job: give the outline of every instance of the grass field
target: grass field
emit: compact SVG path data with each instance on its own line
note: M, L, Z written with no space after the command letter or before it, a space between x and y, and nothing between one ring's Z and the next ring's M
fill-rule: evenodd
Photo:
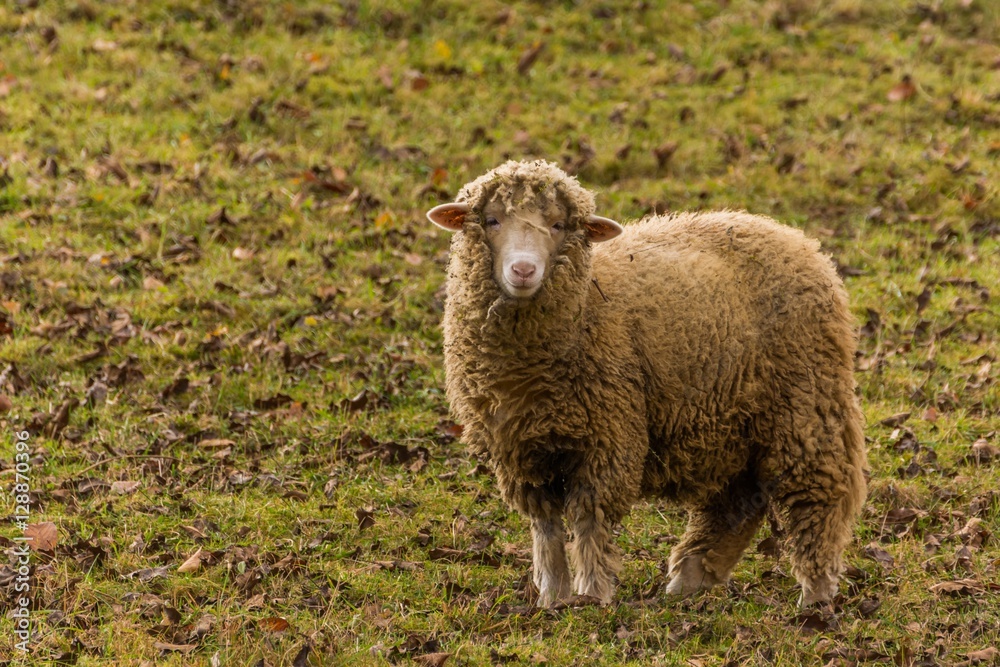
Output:
M690 2L363 2L15 0L0 7L0 388L12 405L0 415L5 560L0 561L0 664L350 664L497 665L998 664L1000 635L1000 4L992 0L698 0ZM679 603L657 599L670 546L683 529L683 511L655 500L637 506L618 537L627 557L615 605L535 611L526 522L499 501L489 472L466 454L444 400L440 322L449 238L424 220L423 212L508 156L559 161L599 194L599 213L622 221L665 210L732 207L774 216L819 238L841 268L861 330L857 374L870 447L871 489L835 610L801 615L781 538L762 530L728 586ZM27 441L32 553L30 656L15 649L17 441Z

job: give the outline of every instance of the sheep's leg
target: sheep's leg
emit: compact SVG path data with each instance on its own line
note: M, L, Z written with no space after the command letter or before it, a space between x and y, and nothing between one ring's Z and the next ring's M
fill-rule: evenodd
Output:
M570 556L575 574L574 587L578 594L591 596L599 599L605 604L610 603L616 586L616 577L621 567L620 551L614 541L612 530L613 521L593 489L588 487L578 487L567 496L566 515L574 535L574 540L570 546Z
M792 572L803 588L798 604L803 607L831 601L837 592L839 576L843 568L842 554L852 538L857 515L864 497L865 484L859 468L856 475L839 476L820 480L820 486L794 492L781 499L788 512L788 531L792 542Z
M709 588L727 581L740 557L752 539L761 523L767 509L767 492L748 476L734 482L708 504L690 512L687 529L679 544L672 550L669 563L669 580L664 592L668 595L686 596L703 588Z
M811 401L801 400L794 417L774 430L784 446L776 451L768 465L774 472L775 496L787 510L788 518L787 532L791 539L792 572L803 588L799 603L803 606L828 602L836 595L844 550L852 539L854 526L865 497L866 485L863 472L865 461L862 418L853 395L845 392L838 396L836 385L823 389L822 378L816 378L817 390L811 393Z
M531 530L533 541L533 580L539 592L537 606L546 607L559 600L571 596L571 579L565 549L566 536L559 505L553 499L539 492L528 494L526 500L527 509L531 522Z

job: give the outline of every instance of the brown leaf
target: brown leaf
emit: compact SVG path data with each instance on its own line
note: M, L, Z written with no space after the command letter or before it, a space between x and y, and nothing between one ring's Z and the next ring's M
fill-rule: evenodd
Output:
M935 285L927 285L917 297L916 299L917 307L916 312L919 314L927 307L935 290Z
M879 424L889 427L896 427L900 426L907 421L911 414L910 412L901 412L881 420Z
M362 508L358 508L355 513L358 521L359 529L361 531L371 527L375 524L374 511Z
M290 627L290 623L286 619L279 617L268 617L257 622L257 627L264 632L278 633L286 631Z
M984 587L978 582L973 579L962 579L958 580L941 582L929 587L929 591L939 594L945 594L955 596L966 596L985 591Z
M53 416L44 427L44 433L49 437L56 439L68 425L71 411L79 405L79 401L75 398L70 398L64 402Z
M894 563L894 557L888 552L878 547L876 544L873 543L864 548L864 554L869 558L876 561L886 569L890 569Z
M898 83L887 93L887 99L892 102L899 102L907 100L913 97L916 92L916 88L910 75L906 74L899 83Z
M230 439L213 438L199 441L197 446L204 449L221 449L235 445L235 441Z
M30 548L36 551L53 551L58 543L58 531L56 525L51 522L42 522L35 524L30 524L24 532L24 536L30 540L29 543Z
M367 389L363 389L360 393L351 398L342 399L338 405L341 410L348 412L358 412L363 410L368 406L371 393Z
M160 393L161 399L166 399L174 396L178 396L188 391L190 384L189 378L185 377L179 377L164 388Z
M310 644L306 642L293 659L292 663L293 667L308 667L308 657L312 648Z
M111 484L111 491L118 495L127 495L137 490L142 483L138 481L116 481Z
M793 620L793 625L801 629L814 632L825 632L834 628L836 624L836 620L833 616L814 611L800 613Z
M881 604L880 600L873 598L867 598L858 605L858 613L865 618L871 618L878 609L880 608Z
M422 91L426 89L430 86L430 81L424 74L416 70L411 70L406 73L405 77L408 81L411 89L416 92Z
M293 402L293 398L287 395L280 393L268 398L255 400L253 405L255 409L264 410L273 410L285 405Z
M431 667L440 667L444 665L448 658L450 658L452 654L443 652L437 652L416 656L413 658L414 662Z
M189 640L196 640L210 633L217 618L212 614L203 614L199 620L192 626L189 632Z
M196 572L201 567L202 561L201 555L203 550L200 547L196 552L189 557L182 565L177 568L177 572L182 573Z
M164 653L173 652L177 652L187 654L193 651L197 648L197 645L191 644L173 644L161 642L154 642L153 647L158 650Z
M884 523L889 524L898 524L909 523L924 515L922 511L910 508L898 508L888 511L884 518Z
M678 148L679 147L679 143L675 141L669 141L662 144L653 149L653 154L656 159L658 167L663 168L670 160Z
M517 71L521 76L526 75L539 56L545 48L545 42L539 40L521 54L517 64Z
M1000 457L1000 448L991 444L984 438L978 438L972 445L972 453L965 458L968 462L980 465L988 463Z
M1000 652L996 647L988 647L981 650L971 652L966 654L967 659L969 660L971 664L978 664L982 662L995 662L997 657Z
M11 400L8 396L4 394L0 394L0 414L6 413L11 410L13 405Z

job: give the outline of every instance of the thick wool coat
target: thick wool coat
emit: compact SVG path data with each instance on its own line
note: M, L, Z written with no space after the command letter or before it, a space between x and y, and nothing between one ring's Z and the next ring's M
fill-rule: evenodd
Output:
M808 512L795 514L794 508L829 504L843 521L853 520L864 498L864 444L853 376L855 334L845 292L831 261L801 232L764 217L731 211L656 216L627 225L619 238L592 247L583 233L583 223L594 210L594 196L551 164L542 162L506 164L465 187L457 197L472 209L452 243L444 324L447 397L472 449L492 462L503 499L525 512L529 493L541 489L557 503L570 491L567 480L587 488L606 519L617 523L642 494L662 496L692 507L707 505L740 483L781 502L796 523L815 521ZM485 203L499 198L511 209L531 203L532 198L557 200L570 214L565 241L537 296L526 301L507 298L492 277L492 255L479 216ZM795 567L807 577L810 559L824 560L824 553L802 553ZM846 538L834 536L836 561ZM832 548L820 538L815 549Z

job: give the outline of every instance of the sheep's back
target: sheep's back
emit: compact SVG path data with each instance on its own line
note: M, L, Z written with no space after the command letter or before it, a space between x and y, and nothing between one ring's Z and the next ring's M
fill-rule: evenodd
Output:
M692 486L700 493L720 485L745 466L754 446L746 434L748 420L769 409L781 381L809 374L816 363L849 375L853 359L853 328L842 285L829 259L819 252L819 244L799 231L760 216L726 211L653 217L626 226L619 238L594 247L593 274L605 295L591 298L609 317L623 322L646 375L650 435L654 458L658 448L671 458L660 467L651 459L645 484L684 497L685 471L702 479Z

